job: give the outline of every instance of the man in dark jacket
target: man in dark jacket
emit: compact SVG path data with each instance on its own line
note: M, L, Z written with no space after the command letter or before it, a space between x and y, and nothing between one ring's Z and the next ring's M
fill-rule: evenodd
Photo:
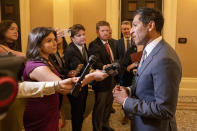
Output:
M85 44L86 40L85 35L85 28L80 24L75 24L70 28L71 30L71 39L72 41L67 48L64 55L66 67L70 70L77 70L78 67L82 64L83 64L83 68L79 72L77 75L77 72L72 72L76 74L76 76L80 76L82 72L88 61L88 55L87 50ZM71 105L72 124L72 130L75 131L81 131L84 117L83 116L85 112L86 102L88 91L88 86L85 86L80 92L78 96L77 97L71 96L73 95L68 95Z
M92 85L93 89L95 92L95 102L92 116L93 130L94 131L113 131L109 124L109 120L112 107L113 100L112 91L113 86L114 88L113 81L113 77L109 77L104 80L100 82L96 82L96 83ZM116 57L115 52L115 46L113 42L109 40L110 26L108 22L104 21L99 21L96 25L97 38L93 41L91 42L89 46L89 50L88 50L90 55L94 54L97 58L96 62L93 67L95 69L103 69L114 61L115 57Z

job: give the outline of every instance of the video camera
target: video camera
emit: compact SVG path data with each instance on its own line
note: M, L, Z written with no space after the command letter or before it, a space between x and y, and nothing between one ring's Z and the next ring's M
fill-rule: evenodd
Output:
M21 67L22 63L24 63L25 59L24 57L8 56L0 56L0 117L1 115L0 120L4 118L3 116L5 116L11 103L13 102L17 94L18 88L18 80L17 76L18 72Z

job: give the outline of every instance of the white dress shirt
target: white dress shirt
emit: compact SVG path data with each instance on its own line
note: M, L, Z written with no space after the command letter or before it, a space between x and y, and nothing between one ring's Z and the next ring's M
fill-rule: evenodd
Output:
M144 49L147 53L145 57L145 60L147 58L152 51L156 46L162 39L162 36L160 36L154 40L147 45Z
M82 47L84 46L76 44L75 45L77 46L83 56Z

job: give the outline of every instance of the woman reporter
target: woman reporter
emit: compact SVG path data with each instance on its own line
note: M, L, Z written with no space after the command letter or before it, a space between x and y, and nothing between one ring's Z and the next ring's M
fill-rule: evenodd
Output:
M25 81L35 81L39 82L46 81L60 81L61 84L61 79L59 74L55 68L49 60L49 55L52 54L56 53L57 49L56 36L56 32L51 28L41 27L37 27L32 30L29 35L28 39L28 43L26 55L27 60L24 72L23 77ZM59 90L54 91L45 96L41 98L28 98L27 101L23 119L25 130L38 131L40 130L45 131L51 130L56 131L58 131L59 110L58 107L59 101L57 92L65 94L69 91L64 89L66 88L59 88ZM74 77L69 79L73 81L71 82L76 82L77 78ZM46 92L48 91L47 89Z

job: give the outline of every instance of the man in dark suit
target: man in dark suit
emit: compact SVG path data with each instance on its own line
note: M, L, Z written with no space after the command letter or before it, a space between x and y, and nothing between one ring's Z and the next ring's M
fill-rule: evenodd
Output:
M65 63L67 68L70 70L75 70L81 63L85 67L88 61L88 57L87 50L85 44L86 40L85 35L85 29L82 25L78 24L75 24L77 25L73 25L70 29L71 29L71 39L72 41L67 48L64 54ZM72 124L72 130L75 131L81 131L83 120L84 119L83 116L85 111L87 95L88 91L88 87L87 86L82 89L77 97L71 96L73 95L68 95L68 97L70 101L71 106ZM84 68L83 68L80 73L75 76L80 76Z
M121 66L121 70L119 74L120 84L120 86L126 86L124 87L131 86L132 84L133 77L134 75L132 70L128 71L127 70L127 66L131 64L132 64L132 62L130 56L131 54L136 52L137 51L137 47L136 46L132 41L130 32L131 28L131 24L130 21L123 21L121 25L121 30L123 37L116 42L116 51L117 59L118 59ZM128 123L128 117L125 115L122 120L121 122L123 125Z
M113 82L113 77L109 77L104 80L100 82L97 82L92 85L92 87L95 93L95 102L92 115L93 131L113 131L109 124L110 113L112 108L113 98L112 94ZM96 25L97 38L93 41L90 43L88 51L90 55L94 54L97 58L96 62L93 66L94 69L98 69L102 70L103 69L114 61L115 57L115 47L114 43L111 42L113 41L109 41L109 37L110 27L109 23L105 21L99 21Z
M123 86L130 86L132 83L132 77L133 75L131 70L131 73L126 71L126 67L131 64L130 55L131 54L137 51L137 47L136 46L132 41L130 32L131 28L131 23L128 21L123 21L121 26L121 30L123 37L116 42L116 52L117 58L119 61L121 66L120 77L120 85Z
M154 9L147 8L143 8L136 11L133 22L131 32L133 40L137 44L143 44L145 48L144 48L142 57L139 65L137 71L135 86L131 88L127 88L119 86L116 86L113 91L114 98L118 103L123 105L123 109L127 112L133 114L133 118L131 121L131 125L132 131L176 131L177 129L175 117L176 108L178 96L179 86L181 80L182 72L181 64L179 59L176 53L172 47L163 39L161 35L161 31L163 27L164 21L162 14ZM128 93L130 89L130 94Z

